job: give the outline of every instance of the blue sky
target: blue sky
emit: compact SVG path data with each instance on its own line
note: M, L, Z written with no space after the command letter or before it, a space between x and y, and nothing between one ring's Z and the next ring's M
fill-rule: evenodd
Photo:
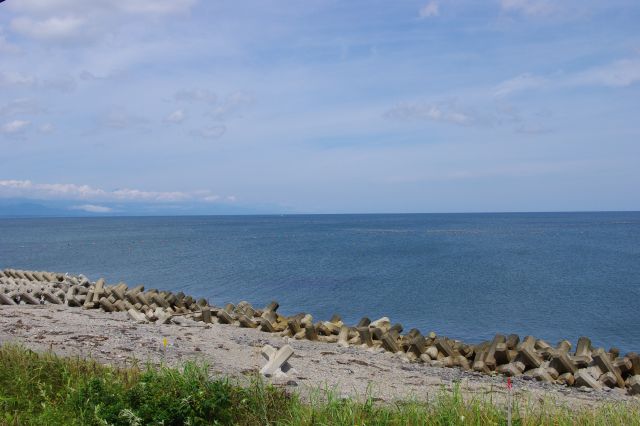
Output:
M464 0L328 1L78 0L8 0L0 4L0 197L69 201L74 209L107 214L131 203L177 206L181 204L298 213L607 210L640 210L640 3L636 0Z

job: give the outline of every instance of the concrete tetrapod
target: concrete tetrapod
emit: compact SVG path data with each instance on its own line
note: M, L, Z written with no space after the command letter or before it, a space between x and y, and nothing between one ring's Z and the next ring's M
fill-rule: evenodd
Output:
M295 374L298 372L288 363L290 362L286 361L273 373L273 376L278 377L283 377L290 373ZM261 351L262 356L269 362L272 358L276 356L278 350L269 345L265 345Z
M185 325L192 321L223 324L258 329L281 336L337 344L341 346L360 345L399 354L402 360L416 362L423 362L435 367L458 367L466 370L472 368L486 374L500 373L509 376L526 376L547 382L600 389L604 386L627 390L631 393L640 393L640 356L632 351L622 356L619 349L612 347L607 351L592 348L590 339L583 337L579 339L574 353L570 355L571 343L563 339L554 346L543 340L528 335L521 343L518 335L496 335L492 340L471 344L430 333L423 335L417 328L403 334L402 324L393 324L387 316L373 322L365 316L354 326L346 325L339 315L333 315L329 321L313 321L313 316L305 313L289 316L277 314L278 302L271 302L263 309L254 309L246 300L235 305L229 304L223 308L210 306L204 297L197 300L181 292L175 293L153 289L144 292L144 286L140 285L129 290L127 284L107 285L103 278L91 283L85 276L34 271L0 270L0 305L63 303L69 306L103 310L109 312L127 312L129 317L138 322L173 323Z
M286 344L274 353L273 352L269 358L268 356L268 361L264 367L260 371L261 374L267 377L274 375L288 360L293 354L293 350L290 345Z

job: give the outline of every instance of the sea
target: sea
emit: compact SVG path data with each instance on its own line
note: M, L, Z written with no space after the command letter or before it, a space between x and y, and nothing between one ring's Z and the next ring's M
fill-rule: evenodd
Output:
M574 344L580 336L590 336L595 346L640 352L640 211L597 213L420 214L232 216L57 218L0 219L0 267L84 274L93 280L103 277L110 283L144 284L148 288L167 289L207 298L211 304L220 306L245 300L259 307L276 299L283 314L310 313L317 319L328 319L337 312L347 324L355 324L363 315L373 319L385 316L403 325L406 332L412 327L472 343L490 339L497 333L531 335L554 343L566 338Z

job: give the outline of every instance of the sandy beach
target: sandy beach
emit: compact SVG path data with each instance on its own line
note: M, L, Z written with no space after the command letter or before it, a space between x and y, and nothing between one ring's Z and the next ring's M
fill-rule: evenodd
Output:
M419 363L409 363L399 357L382 350L374 351L360 347L343 348L336 344L289 339L252 329L220 324L208 324L186 320L181 324L135 324L123 312L109 313L99 310L70 309L62 306L43 305L39 306L0 306L0 344L14 343L36 351L52 351L61 356L91 357L103 363L121 366L149 362L156 364L163 362L173 366L189 361L205 362L209 365L211 374L231 377L243 382L254 376L265 363L260 353L262 346L269 344L277 348L289 343L295 351L290 363L293 368L285 377L270 380L275 384L298 392L306 399L317 389L331 389L339 395L361 398L369 393L378 401L391 402L401 399L414 398L420 400L432 399L442 390L449 390L458 384L466 397L491 399L499 404L506 396L505 377L484 375L455 368L438 368ZM616 401L639 402L639 398L626 395L624 390L593 391L585 388L572 388L516 378L513 380L516 397L535 405L542 402L575 407L593 406ZM168 344L166 350L162 344L165 338Z

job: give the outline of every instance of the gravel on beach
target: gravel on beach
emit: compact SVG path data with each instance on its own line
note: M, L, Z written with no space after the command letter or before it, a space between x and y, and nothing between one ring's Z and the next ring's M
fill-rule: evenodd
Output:
M506 399L506 378L502 376L489 376L454 368L438 368L419 363L402 362L397 356L381 350L374 351L359 347L344 347L334 344L284 338L256 330L220 324L206 324L185 319L179 324L135 324L123 313L109 313L99 310L70 309L54 305L36 306L0 306L0 344L14 343L36 351L51 351L62 356L91 357L103 363L121 366L147 362L177 366L187 361L205 362L209 367L211 374L231 377L243 382L256 375L265 362L259 351L266 343L278 348L287 343L296 351L289 362L293 368L286 377L271 380L274 384L300 393L303 398L307 398L318 389L329 389L342 397L363 398L368 395L379 401L390 402L409 399L429 400L459 384L464 397L490 400L499 404ZM609 402L624 401L638 403L640 398L627 396L623 390L614 389L603 391L546 384L521 378L513 378L514 397L534 405L544 402L576 408ZM167 348L162 344L166 338Z

